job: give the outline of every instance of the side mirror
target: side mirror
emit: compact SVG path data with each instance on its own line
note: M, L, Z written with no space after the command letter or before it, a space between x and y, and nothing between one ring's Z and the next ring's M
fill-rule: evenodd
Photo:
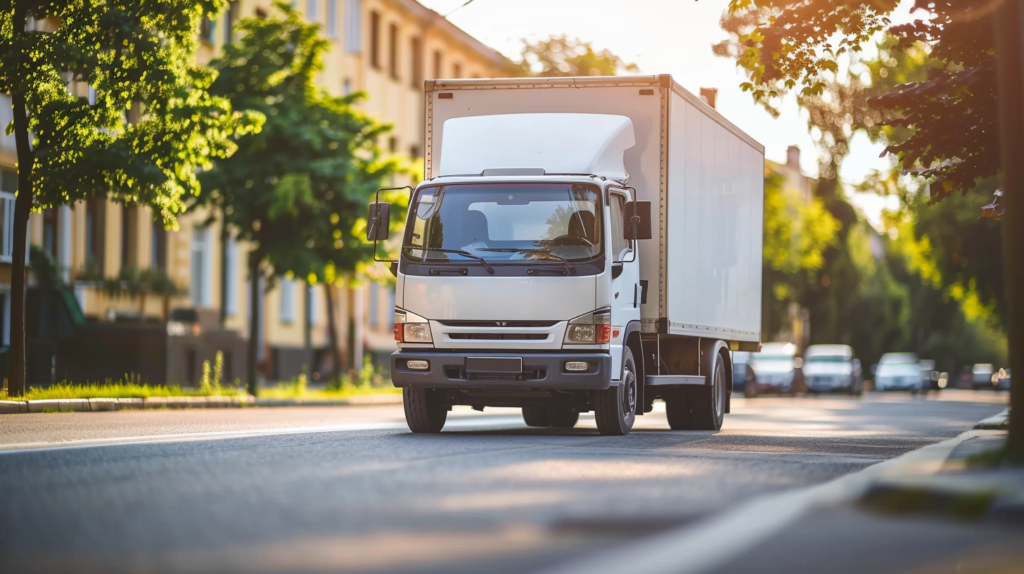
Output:
M624 218L624 231L626 240L637 240L652 239L651 201L634 201L626 204Z
M383 241L389 239L390 221L390 211L391 207L390 203L384 202L377 202L369 204L369 212L367 222L367 241Z

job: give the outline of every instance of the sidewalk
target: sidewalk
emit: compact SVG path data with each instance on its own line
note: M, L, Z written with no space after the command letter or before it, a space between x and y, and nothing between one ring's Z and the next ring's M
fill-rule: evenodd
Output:
M986 466L979 461L1005 443L1006 430L982 430L999 427L1000 421L994 417L958 438L963 439L943 458L928 460L924 458L895 465L887 472L873 478L860 495L837 504L816 506L788 527L716 567L709 572L794 572L811 571L844 573L951 572L1024 573L1024 466Z
M357 395L347 399L279 399L254 397L250 395L236 396L200 396L129 398L53 399L18 401L0 401L0 415L9 414L66 412L88 412L151 409L217 408L274 407L315 406L344 406L397 404L403 402L400 394Z

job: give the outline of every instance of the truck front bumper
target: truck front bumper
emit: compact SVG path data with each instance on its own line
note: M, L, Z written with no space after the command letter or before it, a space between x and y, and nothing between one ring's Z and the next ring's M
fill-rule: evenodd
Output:
M499 353L483 351L469 352L418 352L407 350L394 352L391 357L391 377L395 387L477 389L605 390L613 384L611 373L612 360L609 353ZM522 371L518 373L473 373L466 370L467 357L506 358L522 359ZM569 362L586 362L589 367L584 371L568 371L565 364ZM427 369L417 370L408 368L409 361L427 361Z

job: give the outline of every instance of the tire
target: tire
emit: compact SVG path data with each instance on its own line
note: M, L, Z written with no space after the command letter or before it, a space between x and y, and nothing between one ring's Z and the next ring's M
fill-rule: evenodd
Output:
M711 370L712 376L711 385L683 387L670 399L666 401L666 411L669 425L672 430L720 430L724 419L724 411L726 398L724 357L718 352Z
M547 408L547 422L549 426L556 428L570 429L574 427L578 421L579 413L576 409L570 406L553 406Z
M448 407L441 402L441 392L431 389L403 388L403 403L407 424L412 432L418 434L435 434L441 432L447 417Z
M744 384L744 398L755 398L757 395L757 393L754 380L747 380Z
M594 407L595 417L598 429L601 435L612 436L623 436L629 434L635 421L636 400L638 395L636 369L632 353L628 347L623 347L623 376L620 385L595 393Z
M522 414L525 424L530 427L548 427L548 416L546 408L544 406L536 405L531 405L522 407Z

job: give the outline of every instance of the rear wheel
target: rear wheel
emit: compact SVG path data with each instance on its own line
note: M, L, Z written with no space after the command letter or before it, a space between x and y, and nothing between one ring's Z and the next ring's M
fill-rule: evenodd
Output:
M723 356L719 353L714 358L714 364L711 370L711 384L700 386L681 386L675 395L666 401L666 412L670 428L674 430L720 430L723 422L726 398L726 370Z
M407 423L412 433L439 433L446 422L448 407L443 404L441 392L431 389L403 388L403 402Z
M544 406L536 405L522 407L522 413L525 424L531 427L544 427L548 426L548 418L547 411Z
M623 350L623 377L618 386L602 391L597 391L594 403L595 418L600 434L605 435L623 436L629 433L635 421L635 412L638 393L635 363L630 349L626 346Z

